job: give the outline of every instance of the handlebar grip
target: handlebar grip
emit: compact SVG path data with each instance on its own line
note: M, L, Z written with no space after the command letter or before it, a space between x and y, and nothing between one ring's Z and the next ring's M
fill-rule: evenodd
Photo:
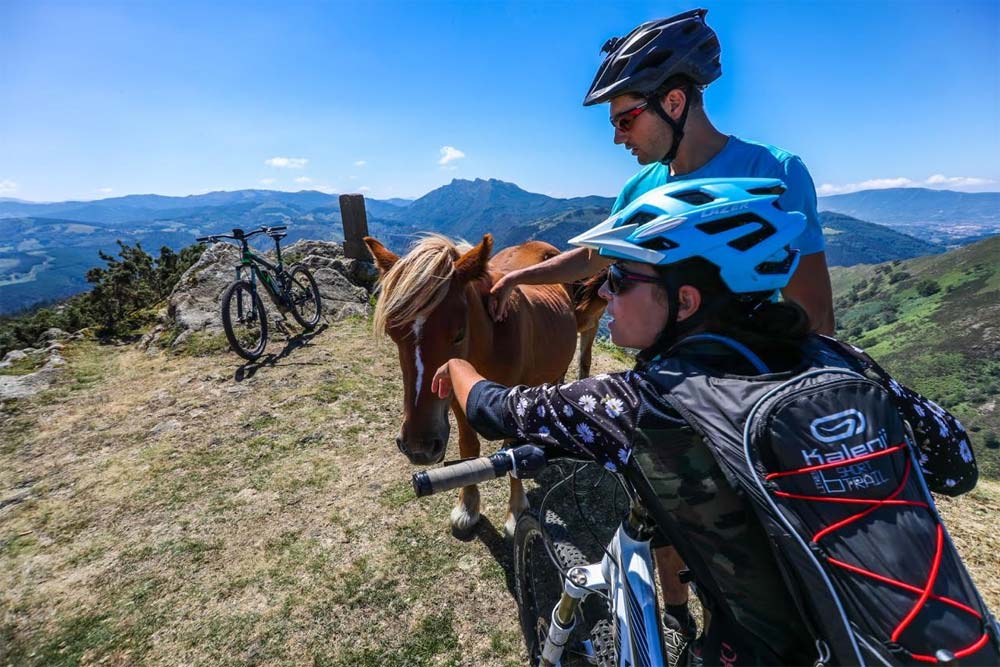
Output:
M197 243L198 242L204 242L208 241L212 239L212 237L200 237L196 238Z
M482 457L465 461L448 466L415 473L412 477L413 488L417 498L456 488L471 485L490 480L503 476L510 470L510 459L505 453L498 453L487 457Z

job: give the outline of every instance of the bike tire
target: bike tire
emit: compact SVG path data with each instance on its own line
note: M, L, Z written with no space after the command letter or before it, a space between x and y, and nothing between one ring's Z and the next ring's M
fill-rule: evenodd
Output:
M321 317L321 296L316 282L308 268L300 264L292 265L289 273L291 280L289 287L289 292L291 299L291 313L300 326L309 331L316 327Z
M563 586L560 571L589 564L585 556L572 542L565 522L551 509L545 512L544 537L539 519L533 512L524 512L517 522L514 539L514 564L517 602L521 627L532 666L540 664L542 645L553 610L561 595ZM597 665L601 667L613 667L615 663L613 628L605 599L591 594L581 606L582 612L566 646L560 664L564 667ZM549 539L558 567L553 563L545 546L545 536ZM583 642L589 639L592 644L592 655L588 657Z
M232 350L248 361L254 361L262 355L268 341L268 330L266 312L261 298L250 282L243 280L232 283L224 294L222 301L222 319L224 332Z

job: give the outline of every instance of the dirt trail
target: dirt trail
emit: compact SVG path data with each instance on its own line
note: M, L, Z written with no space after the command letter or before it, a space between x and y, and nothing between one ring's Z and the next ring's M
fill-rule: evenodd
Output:
M464 544L450 537L447 518L454 496L415 500L408 482L413 471L393 445L402 398L394 346L376 347L363 321L336 323L273 364L243 370L231 353L197 357L76 343L67 347L68 373L58 386L33 399L7 404L0 416L0 665L141 664L172 665L525 665L509 578L509 546L501 536L507 484L483 486L484 523L475 540ZM1000 497L997 484L984 483L968 497L940 502L947 524L993 609L1000 609L998 513ZM610 354L597 355L594 373L622 367Z

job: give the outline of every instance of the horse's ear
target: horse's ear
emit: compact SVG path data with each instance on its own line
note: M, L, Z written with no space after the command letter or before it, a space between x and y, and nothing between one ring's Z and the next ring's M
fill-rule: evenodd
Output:
M367 236L362 239L368 248L381 275L383 275L389 271L398 259L398 256L390 251L374 237Z
M483 237L482 241L459 258L455 263L455 274L457 279L462 282L469 282L477 280L488 274L487 269L492 250L493 238L491 234L487 233Z

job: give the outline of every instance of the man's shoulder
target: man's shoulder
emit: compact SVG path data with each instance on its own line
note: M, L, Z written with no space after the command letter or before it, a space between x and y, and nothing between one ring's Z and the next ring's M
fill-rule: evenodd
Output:
M669 167L659 162L647 165L642 168L628 180L622 188L622 192L640 194L654 187L666 184L670 179Z
M800 161L799 156L791 152L771 144L743 139L732 135L726 149L730 163L738 161L745 163L748 167L771 168L784 170L785 166L792 161Z
M612 213L616 213L640 196L652 189L666 184L670 180L669 167L660 163L653 163L643 167L624 184L612 209Z

